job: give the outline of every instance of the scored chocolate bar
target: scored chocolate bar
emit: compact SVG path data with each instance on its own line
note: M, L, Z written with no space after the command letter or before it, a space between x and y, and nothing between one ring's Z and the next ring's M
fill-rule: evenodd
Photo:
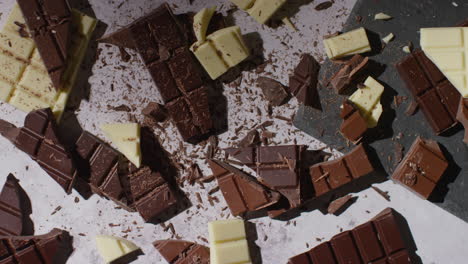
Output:
M154 246L169 264L184 264L182 263L191 264L210 264L210 252L209 248L192 242L180 240L160 240L153 243Z
M318 82L318 75L320 67L319 63L315 59L315 58L308 54L303 54L301 60L290 77L289 80L289 89L292 94L296 97L299 103L309 106L314 103L318 94L317 88Z
M358 108L350 100L346 100L342 105L340 116L343 120L343 121L340 127L340 131L343 136L350 141L355 144L359 142L363 137L368 128L366 121L363 117Z
M57 90L61 89L63 75L65 74L68 55L70 51L72 34L71 32L72 16L70 8L66 0L50 0L46 1L36 0L17 0L21 9L28 27L38 49L42 59L51 79L53 84Z
M24 227L23 225L26 221L29 215L27 215L26 206L30 205L29 199L20 185L18 180L11 174L9 174L1 192L0 193L0 236L15 236L24 235Z
M0 133L14 144L18 148L26 153L42 167L67 193L71 192L77 175L77 171L70 151L62 144L58 136L55 118L51 110L48 108L31 112L26 116L23 128L17 128L13 125L3 120L0 120Z
M408 264L412 263L409 250L403 238L403 229L399 222L395 211L391 208L387 208L370 221L352 229L353 230L343 232L333 237L330 241L323 243L300 255L290 258L288 264L304 264L327 263L332 264L351 263L355 264L366 263L377 263L382 264L389 263Z
M363 81L368 76L364 75L369 65L369 61L368 57L364 57L358 54L356 54L349 60L330 78L330 82L331 86L335 89L336 93L341 94L348 92L353 85L357 85L358 81Z

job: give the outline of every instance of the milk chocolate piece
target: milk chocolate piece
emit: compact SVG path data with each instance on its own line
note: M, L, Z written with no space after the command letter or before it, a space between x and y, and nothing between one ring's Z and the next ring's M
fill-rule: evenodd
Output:
M354 180L374 172L374 168L370 161L365 148L362 144L360 144L346 155L335 160L319 163L310 167L310 175L315 191L315 196L320 196L338 188Z
M356 143L360 141L367 130L367 124L365 120L362 116L359 110L352 102L347 100L343 103L340 117L343 119L340 129L341 134L350 141L356 144Z
M169 264L209 264L210 262L210 250L209 248L192 242L180 240L158 240L153 243L154 246Z
M400 61L396 66L400 76L412 94L419 107L423 112L430 125L437 134L441 134L452 127L457 124L456 116L461 95L458 91L447 79L440 71L425 55L421 50L417 50Z
M218 185L231 211L232 215L236 216L255 211L268 207L278 202L280 195L276 192L271 190L264 186L253 177L238 169L223 162L214 160L210 160L208 161L214 176L218 180Z
M403 160L395 170L392 176L392 179L420 195L422 198L427 199L431 194L444 174L448 167L448 163L437 142L423 139L418 137L415 141Z
M339 211L353 198L352 195L346 195L344 196L339 198L335 200L330 203L327 210L329 214L335 214Z
M65 264L73 251L72 238L66 230L54 229L46 235L30 236L14 236L0 237L0 263L23 263L46 264Z
M331 85L335 90L338 94L342 94L350 90L350 88L354 87L366 77L364 74L367 70L369 63L369 58L356 54L349 60L331 77L330 82Z
M142 111L142 114L149 118L150 118L157 122L163 122L167 117L167 112L165 108L161 105L159 104L154 102L150 102Z
M42 167L67 193L71 192L77 173L75 165L70 152L61 142L58 136L55 118L51 110L48 108L31 112L26 116L23 128L17 128L2 119L0 123L0 133L14 144L18 148L26 153Z
M343 232L335 236L329 241L321 244L304 253L289 259L288 264L304 264L327 263L333 264L350 263L382 263L380 264L390 263L407 264L412 263L408 248L403 239L403 229L400 225L395 211L391 208L387 208L370 221L359 226L349 231Z
M110 44L123 48L136 49L136 47L130 34L129 30L130 29L126 27L109 34L104 35L104 36L97 40L98 42Z
M28 221L29 215L27 215L30 208L30 203L29 199L24 191L20 185L18 180L11 174L9 174L6 181L4 186L0 193L0 236L17 236L24 235L24 223Z
M274 106L279 106L284 103L288 95L283 85L277 81L273 79L266 77L261 77L263 76L257 78L257 84L261 89L266 99Z
M319 63L312 56L308 54L303 54L301 60L295 69L293 75L289 79L289 89L292 94L296 97L299 102L305 105L310 106L314 103L317 98L318 94L317 90L318 80L318 75L320 67Z
M460 100L460 104L458 110L457 116L457 120L463 125L465 129L465 133L464 142L468 144L468 100L467 98L463 98Z
M71 28L72 26L71 10L66 0L51 0L47 1L33 0L18 0L18 2L32 37L34 40L54 86L57 90L61 89L63 75L65 74L69 51L71 46L72 32Z

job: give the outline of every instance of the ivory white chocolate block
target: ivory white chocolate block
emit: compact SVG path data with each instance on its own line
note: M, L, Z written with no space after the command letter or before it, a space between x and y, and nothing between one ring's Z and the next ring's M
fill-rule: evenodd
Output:
M256 0L251 8L247 9L246 11L258 22L262 24L264 24L285 4L287 0Z
M194 20L193 25L195 35L197 39L197 41L201 43L205 41L206 37L206 33L208 28L209 23L216 10L216 6L211 8L205 8L203 9L194 16Z
M421 38L420 42L422 49L430 60L436 65L447 78L457 89L461 93L463 97L468 98L468 27L452 27L448 28L421 28Z
M135 244L125 239L112 236L104 235L99 235L95 237L95 238L98 251L106 263L110 263L113 261L123 257L128 254L140 249Z
M140 167L142 159L140 145L140 125L137 123L117 123L111 124L102 125L101 129L123 155L131 162L137 167Z
M379 120L383 110L380 100L384 90L384 87L373 78L369 76L364 83L364 87L358 88L349 98L358 108L366 121L369 128L377 126Z
M250 255L248 245L246 238L245 225L243 220L235 219L230 220L223 220L210 222L208 225L209 229L210 251L211 264L240 264L251 263Z
M371 51L371 47L367 35L366 30L362 27L333 37L331 37L323 40L324 45L327 55L331 59L335 59L352 55Z
M59 120L65 108L68 97L74 85L78 71L96 24L96 20L83 14L76 10L72 10L72 21L74 30L69 59L66 71L63 76L64 84L62 89L58 91L54 88L51 80L34 42L29 36L22 13L18 5L15 5L12 10L3 28L0 33L0 100L8 103L23 111L28 112L39 109L50 107Z

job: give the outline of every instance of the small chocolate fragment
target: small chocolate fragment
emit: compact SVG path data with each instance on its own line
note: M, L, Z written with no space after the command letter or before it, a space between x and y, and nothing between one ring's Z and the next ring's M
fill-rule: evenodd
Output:
M329 8L333 5L333 1L326 1L321 3L316 6L315 7L314 9L318 11L320 11L325 10Z
M248 132L246 136L239 142L239 147L243 148L246 147L251 147L259 144L261 141L259 134L257 130L253 130L249 132Z
M169 264L183 263L192 264L210 264L210 252L209 248L195 243L181 240L158 240L153 243L154 246Z
M457 120L464 126L465 130L464 142L468 144L468 99L466 98L462 98L459 106L457 116Z
M30 208L30 203L29 199L20 185L18 180L11 174L9 174L6 181L4 186L0 193L0 236L17 236L24 235L23 225L27 221L29 216L26 211L29 204Z
M317 89L318 81L318 75L320 67L319 63L315 59L315 58L308 54L303 54L301 60L295 69L293 75L289 79L289 91L297 98L298 102L303 104L307 106L314 106L317 99L318 93Z
M219 187L231 211L233 216L243 215L248 212L253 212L270 206L278 202L280 195L264 186L253 177L238 169L221 161L209 160L208 162L215 178L217 179Z
M203 176L201 171L199 167L195 162L194 164L192 164L189 170L188 181L189 184L193 186L195 182L200 180Z
M288 96L288 94L285 89L283 85L279 82L273 79L266 77L261 77L263 76L257 78L257 84L261 89L266 99L274 106L279 106L283 104Z
M166 120L167 118L167 112L163 106L159 104L154 102L150 102L142 111L142 113L143 115L156 121L157 122L162 122Z
M358 83L363 81L367 76L364 75L367 69L370 62L368 57L364 57L358 54L356 54L341 67L330 79L330 84L338 94L342 94L350 91L350 88L355 87Z
M390 196L389 197L388 192L384 191L383 192L380 188L373 186L371 186L371 188L384 198L386 200L389 202L391 201Z
M415 141L403 160L395 170L392 176L393 180L407 187L411 190L418 194L424 199L428 199L444 174L448 167L448 163L437 142L423 139L418 137Z
M97 40L98 42L110 44L123 48L136 49L136 47L130 35L129 28L126 27L109 34L108 34Z
M342 109L340 116L343 120L343 121L340 127L340 131L343 136L347 139L355 144L359 142L363 137L368 128L366 121L362 116L358 108L351 102L351 101L347 100L343 102Z
M334 214L344 207L353 197L351 197L353 196L348 194L331 202L327 210L329 214Z
M58 136L55 118L50 108L30 112L26 117L22 128L17 128L2 119L0 123L0 133L14 144L18 148L26 153L42 167L67 193L71 192L77 173L75 165L70 152L61 142Z

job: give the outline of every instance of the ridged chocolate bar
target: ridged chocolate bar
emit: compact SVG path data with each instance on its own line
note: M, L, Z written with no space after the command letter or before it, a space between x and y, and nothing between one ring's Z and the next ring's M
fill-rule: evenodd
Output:
M318 81L318 76L320 65L311 55L307 54L303 54L300 62L295 69L293 74L289 80L289 89L291 93L295 96L300 103L310 106L314 101L318 95L317 89Z
M160 240L154 242L154 246L169 264L210 264L210 252L209 248L195 243L181 240Z
M28 216L24 208L26 203L30 203L28 197L24 195L24 191L19 184L19 181L11 174L9 174L1 192L0 193L0 236L18 236L23 234L23 224Z

